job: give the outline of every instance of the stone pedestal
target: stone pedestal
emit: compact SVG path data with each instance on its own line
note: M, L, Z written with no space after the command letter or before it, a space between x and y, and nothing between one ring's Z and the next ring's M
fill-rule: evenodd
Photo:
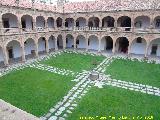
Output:
M89 78L94 81L98 79L99 78L99 74L97 72L93 71L92 73L91 71Z

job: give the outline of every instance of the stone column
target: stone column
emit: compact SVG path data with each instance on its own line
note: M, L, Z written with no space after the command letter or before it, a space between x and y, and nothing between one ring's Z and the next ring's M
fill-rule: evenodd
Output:
M57 51L58 50L57 41L57 37L55 37L55 50Z
M128 55L130 55L131 49L131 42L129 41L128 51Z
M36 18L33 18L33 31L36 32L37 31L36 28Z
M145 57L148 57L148 52L149 46L149 42L147 42L146 47L145 53Z
M117 18L115 18L114 26L116 29L118 25L117 21Z
M5 66L9 65L8 59L9 61L8 54L6 47L3 47L2 50L3 50L4 62Z
M18 16L18 27L20 34L22 31L22 29L21 18L22 17Z
M66 38L63 34L62 36L63 45L63 49L66 49Z
M86 19L86 30L88 30L88 25L89 19ZM87 42L87 44L88 44L88 43Z
M38 59L39 56L38 51L38 42L36 42L35 45L35 55Z
M131 20L131 27L133 33L135 28L134 23L134 18L135 20L134 16Z
M21 50L22 62L25 62L26 61L25 56L24 43L22 43L21 48L22 52Z
M48 40L44 41L46 42L46 53L49 53L49 45Z
M4 28L3 25L2 16L0 16L0 34L4 33L3 32L2 28L3 29Z
M112 53L115 54L115 49L116 45L115 47L116 41L113 40L113 44Z
M100 19L99 24L99 28L102 28L102 19Z
M86 36L86 50L87 52L89 48L88 43L88 38Z
M98 52L101 52L101 39L99 39L99 47Z
M76 40L77 39L73 38L74 42L74 49L78 48L76 46Z

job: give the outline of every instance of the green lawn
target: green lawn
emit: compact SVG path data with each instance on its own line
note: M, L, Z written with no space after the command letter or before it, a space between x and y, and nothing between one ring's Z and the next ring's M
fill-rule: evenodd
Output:
M121 80L134 82L139 83L150 85L158 87L160 87L160 65L153 64L149 64L145 62L141 62L135 61L134 62L129 60L117 60L116 58L116 60L112 62L110 66L106 68L106 74L109 74L113 77L111 78L119 79Z
M93 87L80 101L78 105L75 109L72 114L69 115L68 120L79 120L80 117L84 117L85 116L89 117L89 116L93 117L100 116L106 116L108 119L110 115L116 117L116 120L118 120L117 118L123 115L124 116L130 116L134 117L141 116L144 118L146 116L153 116L154 118L154 120L158 120L160 117L160 97L149 95L138 92L131 91L119 88L112 87L106 86L107 87L101 89ZM100 119L95 119L98 120Z
M39 117L48 112L48 110L58 102L61 98L65 96L65 95L72 87L75 83L70 81L74 78L67 76L63 76L56 74L50 73L46 71L43 71L32 68L26 68L23 70L15 71L8 74L7 75L0 78L0 99L2 99L10 103L15 106L28 112Z
M52 66L54 66L60 68L71 70L77 72L79 72L83 70L89 70L93 68L94 66L92 65L93 61L97 61L99 63L103 61L104 57L102 56L97 56L85 55L81 54L69 53L61 53L63 54L56 56L58 57L52 57L51 59L44 61L40 62L43 64L46 64Z

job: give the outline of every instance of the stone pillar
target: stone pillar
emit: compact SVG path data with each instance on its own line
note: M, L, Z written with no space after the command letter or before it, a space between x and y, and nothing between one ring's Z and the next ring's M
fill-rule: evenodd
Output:
M35 45L35 55L38 59L39 56L38 51L38 42L36 42Z
M0 34L4 33L3 32L2 28L3 29L4 28L3 25L2 17L0 15Z
M128 55L130 55L131 49L131 42L129 41L128 51Z
M113 44L112 53L115 54L115 46L116 48L115 44L116 46L116 41L113 40Z
M18 16L18 27L20 34L22 31L22 29L21 18L22 17Z
M57 41L57 37L55 37L55 50L58 50Z
M37 31L36 28L36 18L33 18L33 31L36 32Z
M74 38L73 37L74 41L74 49L78 48L76 46L76 39Z
M133 33L135 28L134 23L134 18L135 20L134 16L131 20L131 27Z
M22 43L21 48L21 50L22 62L25 62L26 61L25 56L24 43Z
M88 25L89 19L86 19L86 29L87 31L89 26ZM88 44L88 43L87 42L87 44Z
M88 43L88 38L86 36L86 50L87 52L89 48Z
M100 19L99 24L99 28L102 28L102 19Z
M145 53L145 57L148 57L148 52L149 46L149 42L147 42L146 47Z
M118 25L117 21L117 18L115 18L114 26L116 29Z
M3 50L4 62L5 66L9 65L8 59L9 61L8 54L6 47L3 47L2 50Z
M46 42L46 53L49 53L49 45L48 40L44 41Z
M66 49L66 38L63 34L62 36L63 45L63 49Z
M99 47L98 52L101 52L101 39L99 39Z

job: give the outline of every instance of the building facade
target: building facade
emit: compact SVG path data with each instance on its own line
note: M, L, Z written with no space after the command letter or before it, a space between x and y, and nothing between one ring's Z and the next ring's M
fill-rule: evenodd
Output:
M145 0L143 1L144 7L139 3L140 8L126 8L125 10L123 6L126 0L122 0L121 7L115 8L113 10L113 6L107 6L109 8L102 10L97 9L98 7L103 9L105 5L101 6L97 3L105 2L102 0L98 0L95 2L69 3L66 3L62 0L58 1L63 3L58 3L57 8L48 6L53 9L46 10L44 5L39 8L33 7L37 5L31 4L30 3L30 7L24 7L29 3L23 3L24 5L17 3L17 0L11 0L15 5L10 4L6 5L7 1L3 1L0 6L0 62L6 66L14 61L22 61L24 62L28 59L32 57L37 57L41 54L49 53L50 51L54 50L70 48L76 49L93 50L100 52L118 53L131 54L144 55L145 57L152 56L160 56L160 11L158 7L153 6L153 0L152 2L151 7L145 6ZM117 1L112 0L112 4ZM85 6L81 11L82 5ZM132 3L136 6L137 6L137 3ZM114 7L118 4L120 3L116 3ZM96 8L95 8L94 4L96 4Z

